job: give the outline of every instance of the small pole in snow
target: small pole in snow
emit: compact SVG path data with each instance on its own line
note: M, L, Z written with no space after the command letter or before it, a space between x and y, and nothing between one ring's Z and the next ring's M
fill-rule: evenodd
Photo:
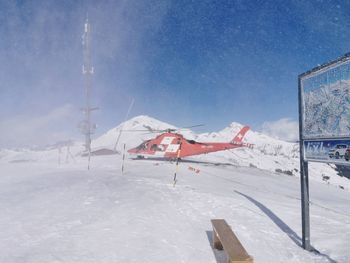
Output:
M90 163L91 155L91 151L89 148L88 157L88 171L90 168Z
M65 162L66 164L69 163L68 156L69 158L69 147L67 144L66 149L66 155Z
M175 187L175 186L177 182L177 181L178 165L180 157L181 149L181 143L180 143L177 155L176 168L173 181L173 187Z
M124 171L124 166L125 154L126 144L124 143L123 152L122 163L122 167L121 171L122 169L122 175Z
M74 162L75 164L76 162L76 161L70 150L70 146L69 145L67 151L69 155Z
M58 150L58 164L60 167L61 163L61 147L59 147Z

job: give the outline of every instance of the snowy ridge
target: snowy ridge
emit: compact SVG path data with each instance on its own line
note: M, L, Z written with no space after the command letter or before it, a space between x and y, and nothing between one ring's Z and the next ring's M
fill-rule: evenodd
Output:
M299 148L298 144L284 141L272 138L264 134L250 130L244 138L244 142L254 144L254 149L244 148L240 148L229 151L218 152L202 155L194 156L187 159L199 162L212 163L222 163L244 167L252 167L273 172L281 173L290 176L299 176ZM175 126L144 115L140 115L131 119L106 132L106 133L92 141L92 149L95 150L103 148L113 150L120 132L122 131L116 150L122 153L124 144L129 149L136 146L145 140L153 138L160 133L147 132L154 130L161 130L171 128L176 128ZM41 162L46 161L67 162L71 159L70 152L73 157L79 155L83 150L83 143L79 142L74 142L69 148L62 146L55 148L50 147L45 150L30 150L26 149L16 150L0 150L0 161L19 163L24 162ZM350 189L350 180L342 177L338 176L334 165L318 163L310 163L309 167L310 171L310 178L317 181L331 184L337 187L341 186L346 189ZM197 134L190 130L182 130L179 132L189 139L194 139L201 142L229 142L244 125L234 122L232 122L229 126L217 132Z
M287 142L281 140L275 139L264 134L250 130L245 137L244 142L254 144L254 149L241 148L230 151L225 151L190 157L191 160L206 162L223 163L227 163L238 166L253 167L274 172L277 172L292 176L299 176L299 144ZM171 128L178 128L172 125L147 116L142 115L133 118L119 125L93 141L92 145L95 149L104 147L112 149L121 130L155 130ZM190 130L182 130L179 132L189 139L194 139L201 142L229 142L236 135L243 126L242 124L233 121L229 126L218 132L196 134ZM350 190L350 184L349 180L338 176L333 165L317 163L310 163L310 177L314 180L344 187ZM136 146L145 140L153 138L159 134L155 133L148 133L144 131L132 132L123 131L116 150L121 151L125 143L127 148L131 148ZM330 177L325 181L325 176Z
M123 143L131 147L135 146L140 143L144 140L155 136L152 134L152 130L160 130L170 128L177 128L174 126L157 120L144 115L140 115L129 120L121 124L116 127L111 129L101 136L96 139L92 141L92 148L96 148L103 147L113 149L115 145L120 132L122 132L120 139L117 146L117 150L121 151L123 147ZM136 132L130 132L134 130Z

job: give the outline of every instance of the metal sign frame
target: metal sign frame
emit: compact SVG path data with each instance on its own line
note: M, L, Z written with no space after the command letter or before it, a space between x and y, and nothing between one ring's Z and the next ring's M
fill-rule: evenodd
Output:
M310 134L307 136L304 135L304 118L305 114L304 110L303 89L302 81L307 78L320 74L336 67L350 61L350 53L348 53L335 60L322 65L315 68L299 75L298 78L298 90L299 112L299 123L300 169L301 198L302 222L302 245L305 250L312 251L313 249L310 243L310 227L309 204L309 188L308 165L309 161L313 162L338 163L333 160L326 159L322 160L315 157L314 159L309 156L306 156L305 151L306 145L318 142L329 141L333 142L337 140L350 141L350 131L348 136L310 136ZM341 163L342 165L346 165L346 163Z

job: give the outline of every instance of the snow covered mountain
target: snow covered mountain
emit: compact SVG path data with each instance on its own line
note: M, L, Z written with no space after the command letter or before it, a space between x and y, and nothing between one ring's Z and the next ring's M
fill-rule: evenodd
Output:
M212 163L224 163L238 166L253 167L274 172L282 173L291 176L299 176L299 144L287 142L281 140L275 139L264 134L250 130L245 137L244 142L254 144L254 149L244 148L240 148L229 151L218 152L190 157L191 160ZM93 141L92 146L93 149L107 148L112 149L115 147L116 141L120 134L120 138L116 150L122 152L124 143L128 149L136 146L145 140L153 138L158 134L141 130L159 130L176 127L172 125L147 116L142 115L133 118L123 123L112 129ZM312 163L309 165L310 173L310 177L315 180L343 187L350 189L350 180L338 176L334 165L318 163ZM189 139L193 139L202 142L229 142L244 125L234 122L232 122L229 126L218 132L197 134L190 130L182 130L179 132Z
M283 174L287 176L299 176L299 149L298 144L287 142L272 138L264 134L250 130L245 137L244 142L254 144L254 149L244 148L240 148L229 151L224 151L195 156L188 158L190 160L209 164L223 164L242 167L251 167ZM125 143L127 149L137 146L144 140L153 138L158 134L150 132L154 130L160 130L177 127L147 116L142 115L133 118L108 131L101 136L92 141L92 149L97 150L102 149L115 150L121 154ZM26 149L8 150L4 149L0 151L0 161L17 163L30 162L38 162L53 161L59 163L73 162L76 156L80 154L83 150L83 142L74 142L66 146L62 145L55 147L51 146L44 150L30 150ZM334 165L318 163L310 163L309 168L310 179L326 183L342 188L350 189L350 180L339 176L336 171ZM187 138L196 140L202 142L229 142L244 125L234 122L232 122L229 126L217 132L197 134L190 130L183 130L179 131ZM118 145L116 143L119 136Z

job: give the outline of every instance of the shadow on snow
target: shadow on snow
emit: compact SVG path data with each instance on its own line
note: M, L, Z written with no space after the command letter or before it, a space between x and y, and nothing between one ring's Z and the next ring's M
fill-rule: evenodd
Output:
M287 235L297 246L302 247L302 239L296 234L294 230L293 230L282 220L273 212L268 208L264 205L253 198L240 192L235 190L236 193L244 197L254 204L278 226L283 232L287 234ZM314 254L318 255L327 259L328 261L332 263L336 263L336 261L331 258L327 255L323 253L320 252L314 248L313 247L313 251L310 252Z
M214 162L202 161L186 159L179 159L179 163L191 163L207 165L220 166L235 166L235 167L237 166L231 163L220 163ZM174 160L169 159L161 157L150 157L146 158L142 158L144 159L138 158L130 158L131 160L144 161L160 161L165 162L176 163L176 159Z

